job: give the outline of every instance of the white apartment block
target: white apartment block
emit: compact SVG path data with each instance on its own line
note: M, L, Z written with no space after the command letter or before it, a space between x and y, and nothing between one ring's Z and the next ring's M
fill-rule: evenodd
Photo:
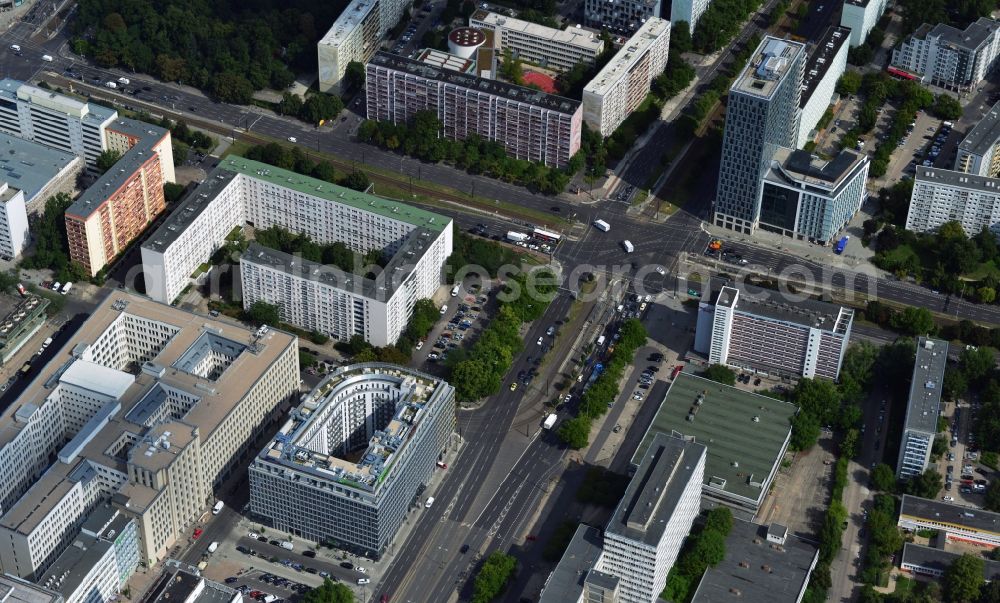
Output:
M299 381L297 338L273 329L254 332L174 309L139 296L117 293L108 297L0 418L3 429L0 468L21 478L0 483L4 514L0 519L0 561L5 572L33 577L46 570L92 510L107 502L136 523L143 562L151 564L164 557L169 549L212 503L212 493L252 451L253 438L275 416L279 407L297 396ZM119 575L131 571L119 563Z
M921 82L961 92L973 90L993 69L1000 51L1000 22L985 18L981 18L962 31L948 24L923 25L893 49L890 65L918 76Z
M568 71L579 63L593 64L604 48L604 43L598 34L592 31L571 25L562 30L544 26L484 10L478 10L469 17L469 26L477 29L494 31L494 46L501 51L509 50L514 58L556 71Z
M623 497L605 529L603 553L597 569L618 578L619 603L655 603L666 584L667 576L699 511L706 460L706 445L658 433L651 442Z
M652 18L658 18L662 13L661 0L584 0L584 16L585 24L595 29L605 29L619 35L630 35L638 30L643 24Z
M384 37L398 22L411 5L411 0L353 0L343 11L333 25L318 43L319 89L324 92L337 92L348 65L353 60L365 65L379 48Z
M94 165L98 156L106 148L105 129L117 116L117 112L98 105L87 103L12 79L2 79L0 83L0 131L28 140L44 144L82 157L88 165Z
M846 70L847 63L849 30L841 27L830 29L825 37L820 41L806 63L800 106L800 121L798 125L795 148L803 148L815 135L815 129L830 105L835 93L837 82Z
M851 48L864 44L867 36L876 25L885 11L889 0L844 0L840 26L851 30L850 39Z
M918 343L897 467L897 478L908 479L921 474L929 465L934 440L938 433L938 420L941 415L941 399L944 375L948 358L948 342L924 337L919 337Z
M984 227L1000 238L1000 179L929 167L917 166L905 228L915 232L932 232L948 221L958 221L968 236L978 234Z
M672 0L671 7L670 21L675 24L681 21L686 21L689 25L689 31L693 34L698 21L702 15L709 7L711 0Z
M8 182L0 182L0 257L10 259L19 257L29 242L29 228L24 191L11 187Z
M652 80L661 74L667 64L670 34L670 22L656 17L648 19L613 58L583 89L583 120L589 127L607 138L638 107L649 93Z
M204 181L141 247L147 294L154 299L169 304L190 281L190 275L218 249L232 229L246 225L261 229L277 225L292 232L308 234L316 243L340 242L359 254L378 249L393 258L377 279L343 278L331 289L329 280L313 281L311 269L326 272L312 265L308 274L289 257L281 261L288 270L276 270L277 252L267 252L268 261L257 261L251 253L241 259L245 306L259 300L281 304L284 319L303 328L321 327L335 337L363 334L375 345L392 344L403 330L417 299L431 297L441 281L441 270L453 247L452 223L449 218L240 157L231 155ZM359 315L357 305L368 308Z
M980 120L972 130L968 132L958 146L954 170L974 175L994 178L1000 176L1000 133L1000 102L998 102Z

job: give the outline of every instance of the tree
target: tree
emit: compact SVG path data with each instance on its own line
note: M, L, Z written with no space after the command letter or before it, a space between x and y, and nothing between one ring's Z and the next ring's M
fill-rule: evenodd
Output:
M301 113L303 105L303 101L300 96L286 90L282 95L282 99L278 105L278 110L279 114L297 116Z
M114 166L121 157L121 153L113 149L109 149L100 153L96 160L96 169L102 174L106 172Z
M508 581L512 575L516 566L516 559L512 556L496 550L486 560L474 579L472 603L488 603L496 598L506 587Z
M351 173L344 177L340 183L341 185L354 190L363 192L367 190L372 183L365 172L358 170L351 171Z
M300 350L299 353L299 363L301 369L309 368L315 366L317 363L317 359L315 355L306 351Z
M58 193L46 200L44 214L30 226L35 239L35 254L22 260L22 266L31 269L38 269L49 268L56 272L56 278L63 281L68 280L67 273L70 263L64 213L74 200L66 193Z
M967 553L954 560L942 576L942 586L947 600L955 603L972 602L978 599L981 587L984 583L984 560L980 557Z
M676 21L672 23L670 35L670 50L669 55L678 54L690 51L692 48L692 40L690 28L690 24L686 21Z
M329 578L325 578L323 584L319 587L308 590L302 597L302 603L355 603L355 599L353 594L349 587L341 583L333 583Z
M801 451L809 449L818 441L821 425L818 419L809 412L801 410L791 418L792 433L790 443L792 449Z
M250 307L247 312L249 320L255 324L260 325L277 325L280 321L280 306L262 301L255 301Z
M997 512L1000 512L1000 480L993 480L988 487L985 496L984 505L986 509Z
M359 91L364 87L366 75L366 70L363 63L356 61L351 61L346 66L344 78L344 87L351 92Z
M733 527L733 519L731 510L727 507L716 507L708 512L706 517L705 526L705 531L716 531L727 537Z
M959 119L963 114L961 105L957 99L947 94L941 93L935 99L932 111L938 118L948 120Z
M717 364L712 364L702 375L704 377L722 384L731 386L735 385L736 377L735 372L723 365Z
M975 383L979 382L986 377L993 371L995 364L995 351L991 348L985 346L977 348L966 348L962 350L959 357L959 361L963 374L970 383Z
M932 314L925 308L908 307L901 312L895 315L892 320L890 326L894 329L902 333L913 336L920 335L933 334L935 330L935 325Z
M586 446L589 442L589 435L591 427L591 419L584 416L580 416L564 421L560 426L557 432L559 439L572 448L578 450Z
M212 94L222 102L237 104L248 104L251 100L254 89L250 82L243 74L235 72L225 72L217 75L212 81Z
M989 304L994 302L996 298L996 291L993 287L983 286L976 289L976 295L980 302Z
M856 94L861 87L862 79L860 72L848 70L841 76L837 83L836 88L837 93L843 96Z
M309 95L303 104L298 116L305 121L317 125L320 121L334 119L343 111L344 107L343 102L339 96L316 92Z
M919 475L911 479L907 486L908 493L912 495L931 499L935 498L942 487L942 480L941 475L932 469L928 469Z
M895 491L896 483L896 477L891 467L884 463L880 463L872 470L872 484L875 489L885 492L891 493Z

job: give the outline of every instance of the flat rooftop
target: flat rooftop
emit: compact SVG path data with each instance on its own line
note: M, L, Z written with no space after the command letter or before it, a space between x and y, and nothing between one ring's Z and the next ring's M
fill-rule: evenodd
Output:
M40 585L60 593L67 599L72 598L77 589L82 586L95 565L106 555L113 544L85 534L80 533L73 541L56 559L38 581Z
M580 524L556 567L549 576L544 586L538 603L563 603L577 600L583 592L585 582L589 573L593 571L603 551L603 540L601 530L587 525Z
M804 587L818 552L817 548L794 536L787 536L783 545L767 541L768 527L736 519L725 543L725 557L718 565L709 568L703 575L691 603L713 603L723 601L729 602L737 599L756 602L771 601L795 601Z
M938 421L940 414L940 404L943 381L948 355L948 345L946 341L920 337L918 341L904 426L905 430L929 434L933 437L937 432Z
M100 124L118 115L116 111L98 104L85 102L72 97L34 86L19 80L5 78L0 81L0 98L4 98L13 102L20 101L46 108L83 121L90 124Z
M426 64L416 60L382 51L378 51L368 64L410 75L440 82L530 105L551 111L573 115L580 108L581 101L545 93L541 91L496 80L491 80Z
M469 19L470 25L482 23L484 26L514 31L542 40L549 41L556 44L576 47L596 56L603 48L603 42L598 34L587 29L569 26L562 30L545 26L484 10L478 8Z
M367 17L373 8L378 5L378 0L353 0L341 13L327 32L319 41L319 45L336 47L343 43L354 29Z
M737 288L725 286L720 289L716 304L725 307L732 307L735 301L735 311L799 325L805 327L816 328L839 334L846 334L853 319L853 309L811 299L788 301L779 291L743 284Z
M0 576L0 601L7 603L62 603L64 599L60 593L44 588L15 576L4 574Z
M431 48L425 48L418 55L417 60L426 64L462 73L472 73L476 68L476 62L469 59Z
M659 432L654 434L650 442L643 442L644 455L623 496L605 529L605 533L611 533L656 547L662 538L664 532L685 490L694 477L695 469L706 451L706 444L688 441Z
M75 162L82 162L75 154L0 132L0 180L4 180L11 186L24 192L26 202L30 202L50 181Z
M981 16L977 21L972 23L964 30L960 30L953 26L941 22L928 31L922 28L912 35L922 38L922 34L928 37L937 37L943 42L968 50L976 50L988 41L996 29L1000 27L1000 23Z
M858 153L850 149L844 149L831 159L823 159L806 151L781 148L775 154L773 159L781 166L777 169L771 167L765 177L769 180L785 180L789 178L794 181L834 191L843 184L850 175L854 173L857 167L868 160L867 155Z
M33 319L38 313L45 310L50 303L48 299L29 293L23 298L0 294L0 313L3 317L0 321L0 343L5 342L10 335L17 333L19 328L25 321Z
M922 183L968 189L993 194L1000 193L1000 179L933 167L917 166L915 176L915 184Z
M747 64L729 89L733 92L737 92L766 99L771 97L789 72L790 68L799 57L805 53L805 45L796 41L778 39L772 36L766 36L751 56Z
M834 58L849 41L850 35L850 29L845 27L831 27L818 43L810 56L808 57L803 78L803 89L800 100L800 108L804 108L818 86L829 70Z
M908 542L903 544L903 551L900 566L909 565L919 566L933 572L945 572L961 554L923 545ZM1000 562L989 559L984 559L984 580L993 581L1000 579Z
M140 603L174 603L178 602L195 603L228 603L234 600L239 600L238 591L227 586L206 579L199 575L197 568L186 566L173 561L168 561L163 572L142 598ZM204 586L197 595L193 597L202 585Z
M906 520L915 521L927 521L968 531L985 533L1000 538L1000 513L993 512L936 500L932 500L909 495L903 495L899 516L900 525Z
M608 93L617 82L628 74L634 65L646 55L650 47L663 35L669 35L670 22L657 17L650 17L643 24L629 39L625 44L584 88L584 92L602 96Z
M639 465L657 433L683 435L708 448L704 475L705 485L741 497L757 500L764 494L759 486L750 484L767 478L780 459L780 455L790 431L790 420L797 410L793 404L726 386L682 371L672 382L632 460L633 467ZM697 407L693 421L686 418ZM703 402L697 405L698 397L703 395Z
M988 156L992 147L1000 140L1000 101L992 106L987 114L982 117L972 130L968 132L958 146L960 151L982 156Z

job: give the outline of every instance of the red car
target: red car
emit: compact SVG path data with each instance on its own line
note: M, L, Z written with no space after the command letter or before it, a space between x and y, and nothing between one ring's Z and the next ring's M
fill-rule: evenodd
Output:
M194 539L198 539L203 532L203 530L199 528L196 528L193 533L193 537Z

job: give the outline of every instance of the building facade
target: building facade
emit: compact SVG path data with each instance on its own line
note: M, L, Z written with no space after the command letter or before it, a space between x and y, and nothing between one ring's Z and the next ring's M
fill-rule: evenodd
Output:
M774 376L837 379L849 342L853 319L852 309L806 299L791 307L767 289L722 287L713 307L703 303L699 311L698 330L711 329L710 347L707 351L709 363L727 365Z
M746 66L731 86L727 106L726 121L713 218L713 224L750 235L755 231L760 217L760 191L763 175L770 165L770 161L779 147L793 147L800 117L799 108L805 61L805 48L803 44L767 36L757 48Z
M890 65L918 76L921 82L948 89L963 92L974 89L994 68L1000 49L1000 38L997 34L1000 24L990 19L981 18L963 31L946 24L931 25L924 24L893 49Z
M367 118L404 125L419 111L434 111L442 125L441 136L453 140L463 140L472 134L503 144L508 156L540 163L552 167L564 167L580 147L582 131L582 110L580 102L531 89L432 66L418 61L384 52L378 52L368 64L366 82Z
M912 532L923 530L933 530L942 533L948 541L967 543L989 549L1000 547L1000 514L956 503L926 499L910 495L903 495L897 524L901 529Z
M254 514L267 518L276 529L319 542L335 541L357 552L380 557L390 545L420 487L427 484L455 426L455 391L447 382L395 365L371 363L348 366L337 370L318 385L269 444L254 459L250 467L250 506Z
M1000 179L929 167L917 166L905 228L915 232L934 232L943 224L950 221L958 221L967 235L973 236L986 227L996 236L1000 236Z
M108 149L121 153L121 158L90 187L66 210L65 221L71 261L79 262L90 276L94 276L144 231L166 207L163 184L174 180L174 171L170 131L164 128L128 119L118 119L107 126Z
M673 0L671 3L670 21L675 24L681 21L686 21L689 25L689 31L693 34L698 21L702 15L709 7L711 0Z
M929 464L934 440L938 432L938 421L941 411L941 395L945 370L948 357L948 342L922 337L918 339L917 349L897 467L897 478L908 479L923 473Z
M983 177L996 178L1000 175L1000 116L1000 103L996 103L980 120L972 130L968 132L958 146L954 170L956 171Z
M800 111L801 115L796 135L795 148L800 149L817 136L815 129L830 106L831 102L836 96L836 83L845 72L847 63L849 30L842 27L830 29L817 45L809 57L805 70L803 89L800 101Z
M10 186L8 182L0 182L0 257L9 261L20 256L29 241L28 219L24 192Z
M49 300L33 294L29 294L17 300L11 305L5 305L5 309L10 308L0 321L0 365L7 363L11 358L47 321L47 308L50 304Z
M852 48L864 44L868 35L878 22L885 11L889 0L844 0L840 26L850 29L850 44Z
M602 136L610 136L619 125L640 105L649 93L652 81L664 71L668 58L670 31L670 22L653 16L647 20L610 61L583 89L583 119L591 129L600 132Z
M385 36L409 10L412 0L352 0L317 45L319 77L319 90L329 93L338 92L348 64L352 62L366 64L379 48Z
M654 437L605 530L603 552L598 569L617 578L619 592L618 601L622 603L655 603L665 586L667 577L699 511L706 460L706 449L704 445L659 433Z
M604 49L604 42L595 32L570 26L562 30L544 26L484 10L478 10L469 17L469 26L476 29L493 31L494 35L494 46L501 51L510 51L514 58L556 71L568 71L580 63L592 65Z
M616 34L630 35L640 29L645 22L651 18L660 18L663 13L660 0L584 0L584 21L587 26L598 30L605 29Z
M824 244L830 243L848 225L867 197L866 182L869 166L868 155L844 149L831 160L820 159L805 151L793 151L782 147L772 159L770 168L764 175L761 191L759 228L797 239Z

